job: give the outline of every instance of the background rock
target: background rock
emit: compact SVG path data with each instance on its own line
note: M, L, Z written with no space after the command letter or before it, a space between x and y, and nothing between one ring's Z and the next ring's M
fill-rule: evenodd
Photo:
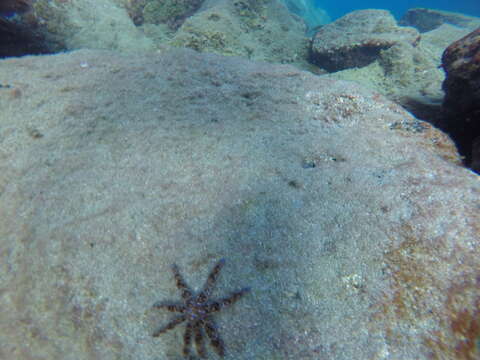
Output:
M423 33L433 30L444 24L449 24L472 30L480 25L480 18L459 13L425 8L412 8L407 11L404 16L400 19L399 24L405 26L410 26L414 27Z
M146 23L158 24L163 23L168 24L173 29L178 29L188 17L194 14L199 9L203 2L203 0L161 0L163 1L155 0L145 0L145 6L143 9L143 18Z
M169 268L176 261L190 285L201 285L214 262L221 257L228 259L214 296L249 285L253 292L216 317L227 348L227 359L388 359L475 358L478 354L480 263L479 177L454 163L459 159L447 137L378 94L351 83L318 78L293 68L180 50L149 56L85 50L60 55L6 60L0 63L0 78L11 87L0 89L0 309L0 357L7 359L181 359L182 330L178 329L152 339L153 330L170 319L172 314L150 309L157 300L180 299Z
M315 35L312 42L310 61L320 67L330 72L351 68L363 67L378 59L381 50L385 50L396 44L403 42L414 45L419 41L420 37L418 32L413 28L399 27L390 12L383 10L358 10L350 13L333 22L322 27Z
M40 29L50 45L53 52L83 48L107 49L125 51L146 51L155 50L154 44L140 31L135 27L126 10L121 4L113 0L104 0L100 3L94 0L74 0L66 1L56 0L52 1L44 0L38 0L33 3L33 11L29 19L30 23Z
M307 34L310 36L314 35L315 29L322 25L329 23L332 20L325 10L319 7L315 0L283 0L288 9L293 13L301 17L304 21L307 27Z
M259 60L284 63L293 63L302 68L310 67L307 61L309 41L305 34L305 24L301 18L289 12L281 0L264 0L260 1L244 0L172 1L168 2L157 0L106 0L100 3L90 0L75 0L69 1L51 0L36 0L31 11L21 17L21 27L13 23L0 20L0 56L15 56L36 53L51 53L83 48L107 49L125 51L162 51L170 46L179 47L189 47L198 51L219 53L225 55L238 55ZM189 23L181 27L188 17ZM8 25L9 32L3 29Z
M335 72L324 76L331 78L356 81L386 96L390 99L400 104L418 118L428 121L443 130L449 132L451 128L442 106L444 95L442 84L446 76L441 66L441 57L446 47L469 33L469 29L451 25L446 21L433 30L422 33L419 41L413 45L407 42L399 42L387 48L379 50L376 54L373 62L366 66L360 67L355 67ZM338 57L342 62L350 57L343 58L334 48L331 53L333 57ZM393 16L389 15L390 23L394 22ZM353 41L350 48L356 48ZM462 154L467 154L461 146ZM340 29L337 36L342 37ZM376 13L381 19L382 13Z
M448 24L444 24L434 30L422 34L420 41L415 47L404 43L397 44L388 49L381 51L377 60L368 66L361 68L349 69L330 74L328 77L332 78L356 81L379 92L400 104L417 117L428 121L438 127L447 130L446 122L442 105L444 94L442 90L442 83L446 76L441 66L441 56L446 47L451 43L467 34L468 30L460 28Z
M187 47L198 51L219 53L225 55L237 55L258 60L283 63L293 63L302 68L309 67L307 60L309 41L305 34L305 24L301 18L289 12L281 0L202 0L188 1L132 0L105 0L100 4L93 0L72 0L67 2L58 0L37 0L33 5L33 10L25 21L39 30L46 39L52 52L86 48L105 49L125 51L162 51L170 47Z
M177 47L187 47L203 52L212 52L224 55L237 55L252 59L280 63L294 63L301 67L307 66L307 58L309 42L305 34L305 26L302 20L290 13L279 0L222 0L211 2L205 2L201 9L193 16L187 19L183 26L175 33L168 44Z

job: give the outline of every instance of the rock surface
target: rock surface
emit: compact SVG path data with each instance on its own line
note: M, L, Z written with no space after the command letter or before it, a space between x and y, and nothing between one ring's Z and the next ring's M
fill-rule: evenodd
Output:
M445 11L425 8L412 8L407 11L404 16L400 19L399 24L405 26L410 26L414 27L423 33L433 30L444 24L448 24L472 30L480 25L480 18L459 13Z
M399 27L390 12L383 10L359 10L352 12L333 22L322 27L315 35L312 42L311 55L311 62L330 72L338 71L349 68L362 67L367 65L378 59L380 52L387 49L396 44L404 42L413 45L417 44L420 38L418 31L413 28Z
M152 339L152 331L172 317L170 313L151 310L154 301L180 299L169 268L176 261L190 285L201 286L214 261L224 256L227 262L218 282L215 297L249 285L253 290L235 305L215 316L227 350L226 359L468 359L478 357L480 262L480 183L477 175L453 163L459 159L447 137L378 94L348 82L322 79L286 65L274 65L181 50L148 56L86 50L57 55L0 61L0 79L11 86L0 89L0 345L0 359L121 359L182 359L183 330L177 329Z

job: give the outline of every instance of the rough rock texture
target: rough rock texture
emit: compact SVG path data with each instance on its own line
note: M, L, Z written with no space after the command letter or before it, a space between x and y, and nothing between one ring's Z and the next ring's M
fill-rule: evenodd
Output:
M445 11L425 8L412 8L407 11L404 16L400 19L399 24L405 26L410 26L414 27L423 33L433 30L444 24L449 24L472 30L480 25L480 18L459 13Z
M442 65L447 77L442 85L445 92L444 107L448 114L450 127L454 134L463 145L471 148L474 139L480 135L480 27L463 38L451 44L444 52L442 58ZM468 162L471 161L470 155L471 149L468 153L469 157Z
M322 79L287 65L274 65L184 50L147 56L86 50L57 55L0 61L0 78L12 87L0 89L0 345L0 359L124 360L181 359L183 330L177 329L152 339L152 331L172 317L170 313L151 310L154 301L180 299L169 268L176 261L190 284L201 285L215 260L227 258L213 297L250 285L252 292L215 317L227 348L227 359L346 359L478 359L480 262L480 183L477 175L453 163L459 159L447 137L378 94L348 82Z
M405 27L399 27L390 12L383 10L359 10L350 13L335 21L320 28L313 38L310 59L313 63L326 70L331 72L345 69L365 66L378 59L381 51L387 49L396 44L403 42L413 45L417 44L420 38L418 31L413 28Z

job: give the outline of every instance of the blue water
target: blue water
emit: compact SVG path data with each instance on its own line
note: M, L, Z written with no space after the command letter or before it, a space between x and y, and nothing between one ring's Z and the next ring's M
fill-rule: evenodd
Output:
M480 16L480 0L406 0L400 1L370 0L366 1L354 0L348 0L341 2L337 0L315 0L315 4L319 7L327 11L331 18L334 20L354 10L371 8L384 9L389 10L398 19L410 8L419 7L437 9L462 13L475 16Z

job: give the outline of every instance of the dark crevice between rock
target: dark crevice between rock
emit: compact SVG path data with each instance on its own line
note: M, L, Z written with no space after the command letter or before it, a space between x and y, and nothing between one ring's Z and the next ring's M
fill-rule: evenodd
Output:
M312 46L309 47L308 61L316 66L329 72L334 72L356 67L362 67L367 66L373 62L378 58L381 51L390 48L391 44L381 46L377 45L371 45L353 46L347 50L339 49L333 53L326 55L319 54L312 51Z
M465 165L480 175L480 164L478 164L478 153L475 157L475 151L479 152L474 145L479 142L480 136L480 110L467 115L457 115L446 112L445 119L445 129L443 129L452 139L455 143L459 152L463 159ZM480 144L476 144L478 148Z
M51 52L43 36L31 26L23 19L28 19L28 13L30 9L30 2L26 0L2 0L0 3L0 58L15 57L30 55L47 54ZM24 13L27 14L25 18L19 16Z
M443 104L445 118L446 130L456 143L460 152L464 157L466 166L480 174L480 27L469 34L449 45L442 55L442 66L446 74L446 78L442 85L445 95Z
M17 57L28 55L46 54L51 53L42 35L34 31L27 26L21 23L19 23L0 17L0 58Z
M480 151L480 111L475 111L470 114L466 115L460 112L456 113L445 107L445 104L435 102L431 103L424 99L409 97L403 97L401 98L391 99L403 107L418 119L428 122L448 135L455 144L465 166L480 174L480 165L474 160L479 157L474 155L474 151ZM475 142L479 142L476 148L474 145Z

